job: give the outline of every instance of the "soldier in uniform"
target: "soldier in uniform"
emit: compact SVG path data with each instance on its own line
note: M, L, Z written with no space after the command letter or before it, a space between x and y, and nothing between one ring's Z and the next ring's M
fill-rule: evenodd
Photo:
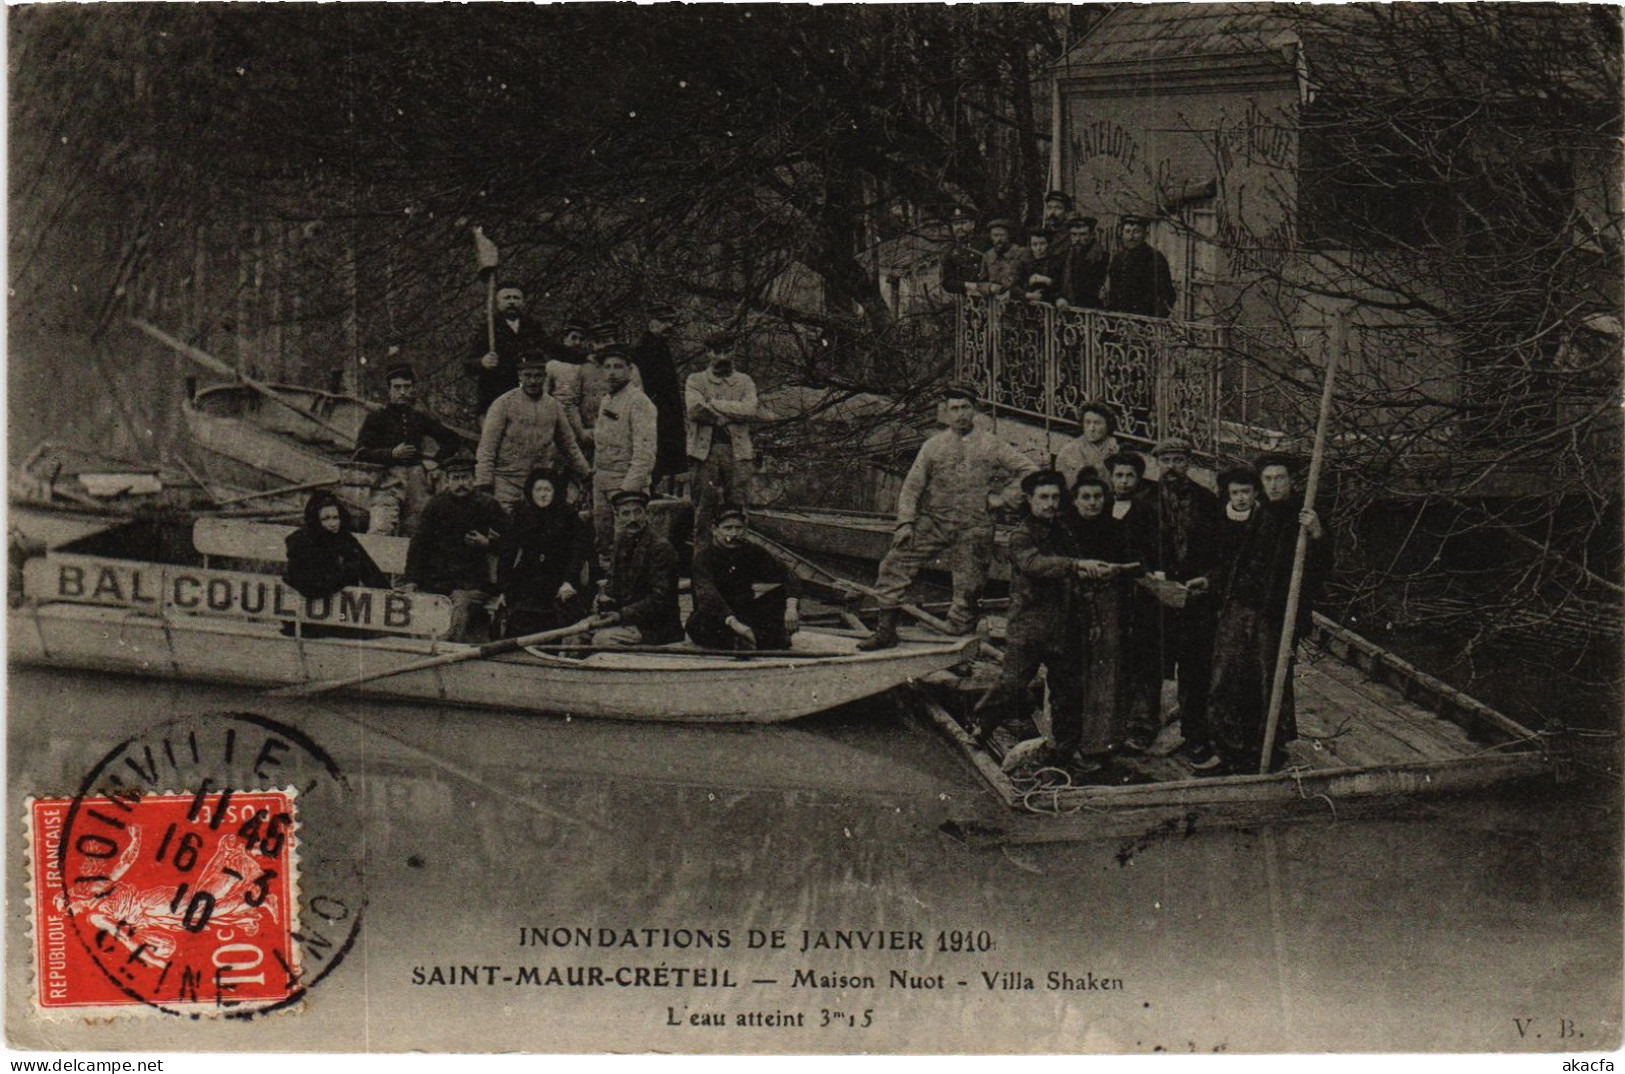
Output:
M972 246L976 223L974 217L960 207L955 207L950 216L951 240L942 257L941 270L941 284L944 292L953 295L975 294L980 292L979 284L985 279L983 255Z
M710 540L714 507L721 502L748 505L755 463L755 450L749 424L757 420L758 398L754 380L734 367L734 337L719 331L706 339L707 369L689 375L685 385L685 406L687 421L687 454L694 466L690 488L695 512L694 547L697 552Z
M388 405L367 415L358 434L354 460L382 467L369 497L368 533L388 535L409 535L432 492L426 466L434 465L426 450L426 439L433 439L441 456L451 455L462 446L461 438L432 416L413 407L416 391L415 371L409 364L396 364L386 371L389 399Z
M975 391L968 387L954 386L944 392L948 428L925 441L901 487L896 527L891 546L880 564L876 585L881 609L878 629L858 647L869 651L896 646L901 604L921 568L937 555L948 553L953 576L953 600L947 619L958 632L969 633L976 627L978 599L992 555L994 534L993 509L1014 503L1020 498L1019 480L1039 467L1011 445L975 427ZM1003 476L1002 491L994 495L995 476Z
M1120 227L1122 245L1112 256L1107 273L1106 307L1112 311L1158 317L1168 317L1173 308L1175 293L1168 261L1162 254L1145 243L1150 220L1139 216L1123 216Z
M520 386L497 398L486 415L476 453L476 486L494 496L505 509L511 509L523 499L523 486L528 475L537 468L550 469L565 464L584 481L591 470L557 401L545 391L547 366L534 354L522 363L519 372Z

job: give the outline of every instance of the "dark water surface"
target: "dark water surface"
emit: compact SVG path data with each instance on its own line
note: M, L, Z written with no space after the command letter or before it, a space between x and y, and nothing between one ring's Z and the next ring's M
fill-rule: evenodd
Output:
M327 749L354 784L360 845L324 845L321 817L302 817L301 854L351 854L364 866L369 902L359 944L299 1011L243 1022L39 1022L31 1012L30 924L23 869L8 870L7 1034L15 1047L90 1050L859 1051L1594 1051L1618 1046L1621 966L1619 812L1612 794L1591 786L1546 787L1407 807L1402 817L1018 847L970 849L939 831L945 819L996 816L998 808L957 755L880 704L768 728L667 727L330 700L271 702L243 689L161 685L129 678L22 670L10 676L8 802L14 865L26 795L72 794L91 765L123 738L180 713L255 711L296 726ZM730 972L735 988L413 984L414 973L468 965L522 967L696 967ZM729 949L520 946L530 928L726 931ZM925 950L800 950L804 929L918 932ZM960 930L988 951L934 951L938 933ZM801 1027L738 1027L737 1017L802 1014ZM860 979L856 987L794 986L796 973ZM750 930L784 931L784 950L749 949ZM1051 973L1120 988L1048 989ZM690 1025L690 1014L725 1014L727 1029ZM920 987L941 975L942 988L891 987L893 969ZM1034 990L987 988L985 973L997 984L1033 979Z

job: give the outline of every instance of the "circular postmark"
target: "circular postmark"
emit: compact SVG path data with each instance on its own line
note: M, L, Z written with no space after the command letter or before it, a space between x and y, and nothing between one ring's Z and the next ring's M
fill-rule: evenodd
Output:
M36 826L52 849L50 906L83 948L63 1006L107 1011L138 1004L180 1017L250 1017L294 1006L338 967L359 936L365 903L360 812L350 782L324 749L298 729L255 713L198 714L165 722L120 743L93 767L72 799L35 802ZM59 808L54 832L48 817L39 820L41 806Z

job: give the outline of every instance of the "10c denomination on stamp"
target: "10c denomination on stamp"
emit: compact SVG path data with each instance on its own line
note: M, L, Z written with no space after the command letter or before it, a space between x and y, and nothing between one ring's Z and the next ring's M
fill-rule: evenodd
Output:
M36 1003L42 1011L120 1013L120 1008L159 1008L182 1012L221 1011L288 1000L299 983L296 810L294 789L244 792L204 789L191 793L30 799L27 804L32 878Z

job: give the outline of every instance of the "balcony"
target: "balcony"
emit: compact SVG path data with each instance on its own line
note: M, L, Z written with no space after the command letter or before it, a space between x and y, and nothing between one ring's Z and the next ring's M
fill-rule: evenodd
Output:
M1175 434L1189 438L1196 453L1212 460L1226 437L1221 419L1221 372L1228 334L1221 326L981 297L956 297L955 352L957 379L977 387L981 401L995 412L1074 430L1084 402L1102 400L1117 414L1119 439L1143 447Z

